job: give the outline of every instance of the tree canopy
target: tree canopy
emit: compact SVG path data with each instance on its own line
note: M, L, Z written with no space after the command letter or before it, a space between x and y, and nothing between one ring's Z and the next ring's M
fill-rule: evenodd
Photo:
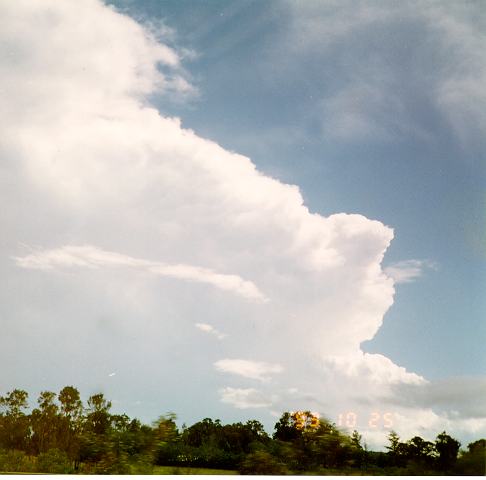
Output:
M258 419L224 425L219 419L205 418L188 427L178 428L174 412L162 415L149 426L122 413L112 413L112 403L101 393L92 394L84 404L78 390L72 386L66 386L58 394L47 390L40 393L35 407L29 410L28 392L16 389L0 397L0 471L44 472L49 473L150 473L159 465L175 468L210 468L235 470L245 474L329 473L406 474L485 474L486 439L480 439L469 444L467 451L460 450L460 443L444 431L433 442L416 436L403 442L396 432L390 432L387 453L370 451L362 443L362 437L356 430L350 434L341 430L333 423L309 411L283 412L270 437Z

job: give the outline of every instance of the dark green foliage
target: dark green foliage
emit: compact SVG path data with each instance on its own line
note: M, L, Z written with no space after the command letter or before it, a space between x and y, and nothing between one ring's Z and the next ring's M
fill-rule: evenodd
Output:
M275 424L273 438L277 440L286 441L291 441L295 440L300 437L301 433L297 428L290 412L284 412L278 422Z
M48 391L41 392L35 408L28 414L28 393L17 389L0 398L0 472L14 472L63 474L70 473L101 474L151 474L164 466L178 473L195 471L200 468L233 471L238 470L243 474L257 474L264 475L317 473L322 475L333 474L413 475L446 474L481 475L486 473L486 440L482 439L469 444L467 451L459 452L460 443L443 431L433 443L417 436L403 442L395 432L390 432L388 452L369 452L357 430L350 435L342 432L332 423L307 411L285 412L276 424L273 438L268 436L261 423L255 420L223 425L220 420L205 419L179 431L177 427L175 413L162 416L150 426L122 414L111 413L111 402L101 393L90 396L85 407L76 388L67 385L58 394Z
M265 451L260 450L246 455L239 467L239 473L245 475L284 475L289 473L285 464L279 461L269 453Z
M311 412L299 412L298 416L285 411L275 426L274 440L281 443L275 454L293 470L300 471L305 471L323 468L340 468L353 465L358 457L359 450L356 444L350 437L340 432L335 425L326 420L322 419L313 426L313 422L309 421L312 417Z
M407 455L409 459L419 462L425 462L432 463L436 453L434 444L432 442L423 440L421 437L416 436L407 442Z
M249 421L245 424L241 423L222 425L220 421L206 418L183 431L178 438L169 444L158 448L157 463L161 465L185 465L193 467L201 467L231 469L241 461L245 455L268 444L270 440L261 423L254 420Z
M28 406L28 393L22 390L15 389L11 392L8 392L4 397L0 397L0 409L3 410L0 419L0 447L21 451L25 451L27 447L29 436L29 419L25 412Z
M486 476L486 439L481 439L469 444L467 452L462 452L462 454L458 460L456 466L456 473L463 475L479 475Z
M39 454L55 448L60 442L60 435L61 431L60 424L60 416L58 411L58 407L55 403L56 393L45 391L40 394L38 401L39 408L34 409L30 416L30 421L32 432L32 436L30 440L31 451L36 454Z
M441 471L445 471L449 470L455 465L460 447L460 443L456 440L449 436L446 432L442 432L442 433L438 435L435 443L435 447L437 452L439 456L438 461L438 465Z
M0 457L0 470L54 473L82 472L87 473L131 473L130 463L135 463L137 471L149 472L152 466L155 444L160 435L159 431L130 418L125 415L110 414L111 403L101 393L90 396L84 409L78 390L71 386L66 386L57 394L47 391L41 392L37 404L30 414L26 414L28 394L21 390L15 390L0 398L0 447L6 450Z
M431 474L439 472L454 472L459 450L460 443L445 432L438 435L435 443L427 441L417 436L414 437L407 442L401 442L398 436L395 432L391 432L389 437L390 445L386 448L389 450L385 466L398 467L404 470L404 474L412 475L419 474Z
M38 455L37 460L37 466L36 471L47 473L56 474L67 474L72 473L73 470L72 465L68 457L67 453L63 451L56 448L57 449L51 449Z
M0 451L0 471L5 472L22 472L26 473L35 472L36 470L35 458L28 456L25 452L16 450L10 450L6 451Z
M100 393L89 397L87 404L87 413L84 428L98 435L106 433L110 425L110 416L109 411L111 407L111 402L107 401L102 393Z

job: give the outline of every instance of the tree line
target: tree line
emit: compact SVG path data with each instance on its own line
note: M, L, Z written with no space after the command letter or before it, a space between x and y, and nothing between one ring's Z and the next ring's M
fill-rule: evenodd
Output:
M387 452L370 451L356 430L350 435L338 429L336 425L307 411L282 413L271 437L258 420L228 424L207 418L190 426L177 427L174 413L161 416L149 426L124 414L111 413L112 404L102 393L92 394L84 404L78 390L72 386L66 386L58 393L43 390L37 400L37 406L29 411L28 392L16 389L0 397L0 472L88 473L107 474L151 473L156 465L237 470L241 474L353 473L406 475L415 474L485 474L486 439L481 439L469 444L466 450L461 450L459 442L444 431L432 442L417 436L403 442L394 431L389 434Z

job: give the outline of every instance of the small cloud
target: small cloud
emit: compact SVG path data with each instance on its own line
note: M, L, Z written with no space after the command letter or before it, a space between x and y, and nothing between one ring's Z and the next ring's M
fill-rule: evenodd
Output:
M222 274L209 269L191 265L181 264L170 264L131 257L120 253L103 250L91 245L68 245L56 249L37 251L23 257L13 257L19 267L30 269L38 269L48 271L69 268L87 268L92 269L113 267L137 269L157 276L170 277L182 280L209 284L217 288L234 293L251 300L266 301L265 297L253 283L233 274Z
M425 269L428 268L436 269L437 268L435 263L428 260L418 260L413 259L409 260L401 261L391 264L383 270L387 275L393 279L396 284L405 283L410 283L422 276Z
M111 373L107 376L112 377L116 375L116 372L113 372Z
M268 380L272 377L266 376L267 374L280 373L283 371L283 367L278 364L272 364L264 362L259 362L240 359L223 359L214 363L216 369L222 372L236 374L244 377L262 381Z
M212 325L205 323L196 323L195 325L198 329L202 331L213 335L220 340L221 340L227 336L227 334L222 333L214 327Z
M261 392L252 388L247 389L227 387L220 390L222 402L230 404L239 409L258 408L268 407L272 405L272 401Z

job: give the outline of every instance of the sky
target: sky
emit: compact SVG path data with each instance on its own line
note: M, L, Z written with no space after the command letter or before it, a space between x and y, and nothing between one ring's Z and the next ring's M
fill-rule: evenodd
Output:
M100 391L113 401L113 409L149 422L170 411L187 426L207 416L229 422L259 419L270 433L281 412L307 408L351 430L357 428L371 447L382 448L391 427L406 439L418 435L431 440L444 429L464 443L486 436L486 327L484 323L486 274L486 58L486 15L480 2L262 1L127 0L70 2L21 0L0 3L3 27L0 32L0 228L0 323L0 392L22 387L31 393L31 405L41 390L59 391L64 385L76 385L84 397Z

